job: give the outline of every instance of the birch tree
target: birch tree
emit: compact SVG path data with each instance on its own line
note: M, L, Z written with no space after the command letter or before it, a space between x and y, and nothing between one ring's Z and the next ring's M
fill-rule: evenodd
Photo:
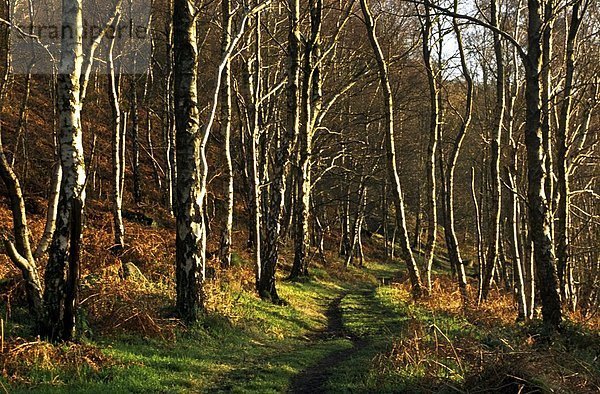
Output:
M299 162L297 168L297 204L295 212L295 249L294 262L290 277L295 278L308 275L308 269L307 252L310 246L309 228L310 218L310 204L312 185L311 169L313 157L312 149L315 125L314 119L319 116L322 104L321 77L321 33L323 0L309 0L310 22L311 27L309 38L306 43L304 58L304 76L301 91L301 100L302 105L301 114L302 119L299 134Z
M203 136L200 127L197 90L197 75L198 57L196 31L196 19L197 11L192 0L174 0L173 13L174 77L177 165L176 200L176 266L177 308L182 318L189 322L193 322L197 319L198 311L201 307L201 287L203 279L204 257L204 234L202 180L205 170L201 155L201 147Z
M70 340L73 336L75 327L77 293L79 276L80 250L82 231L82 217L85 201L85 165L82 136L80 82L83 61L82 46L82 0L62 0L62 22L63 30L57 90L59 117L59 133L61 166L63 170L56 227L49 251L49 259L45 273L44 303L46 308L45 326L43 330L44 335L50 339Z
M558 199L556 217L556 227L555 231L557 242L556 254L560 291L563 302L567 301L574 296L570 290L567 278L567 268L569 256L569 243L568 230L570 210L569 164L567 160L569 151L568 138L570 130L575 70L575 54L578 34L581 26L583 16L589 3L588 1L578 0L572 4L570 23L567 35L565 58L565 78L562 104L560 110L560 116L557 131L557 158L556 162Z
M400 246L403 256L406 261L408 271L412 287L412 292L415 297L420 297L423 291L420 276L419 270L410 247L410 241L407 229L403 197L397 167L397 162L395 150L394 127L394 113L393 95L391 89L388 69L376 32L375 22L366 0L361 0L361 7L370 43L376 59L381 87L382 87L385 104L385 141L388 176L392 181L391 189L396 212L396 224L400 230Z
M450 260L453 267L457 270L458 282L463 301L466 304L469 298L464 263L460 254L459 244L455 229L454 206L454 175L457 162L463 142L471 122L472 114L474 84L467 63L462 36L457 19L453 18L452 25L456 37L462 72L466 82L466 94L464 114L462 114L458 133L454 141L449 159L447 164L445 173L440 170L443 181L442 195L444 202L444 222L446 243ZM455 0L455 10L457 6L457 2Z
M231 146L232 101L231 96L232 92L231 87L231 61L228 56L225 61L222 78L223 83L221 97L221 125L224 142L224 150L226 167L225 174L226 179L224 183L225 207L225 216L220 245L220 258L222 267L229 267L231 264L231 252L232 236L234 201L234 179ZM231 43L232 27L232 19L231 0L222 0L222 35L221 42L222 54L225 55Z
M501 155L502 133L504 126L505 98L505 86L504 63L502 44L498 31L492 31L496 66L496 100L494 110L494 125L490 148L491 192L491 229L488 243L489 247L487 254L482 287L482 295L483 299L487 298L493 277L493 272L498 260L498 251L500 239L501 197L500 164ZM490 22L495 28L499 28L499 20L500 14L497 0L491 0L490 5L490 11L491 15Z
M13 241L7 237L3 237L3 242L8 255L15 266L20 270L25 283L25 289L30 312L38 333L44 326L44 308L42 296L43 290L36 262L33 256L25 209L25 202L20 182L6 154L2 138L2 126L4 122L0 122L0 176L8 192L10 207L13 217ZM10 31L8 27L2 48L5 53L5 60L2 77L0 81L0 108L3 109L7 93L10 64L9 37ZM6 19L10 20L9 10L6 8L7 14Z
M525 70L525 88L526 110L525 141L527 152L529 220L531 235L534 246L534 256L537 272L538 286L542 303L542 313L545 322L552 326L556 327L562 322L562 314L558 289L558 281L555 264L554 247L551 228L551 214L548 200L545 190L545 180L547 175L544 158L544 143L541 127L541 90L540 85L541 63L541 38L544 21L542 14L542 3L538 0L528 0L528 47L527 54L524 60Z
M428 225L427 239L424 251L425 257L424 269L428 288L431 292L431 273L437 237L437 204L436 181L436 155L437 149L440 119L439 98L439 87L437 81L437 76L431 61L432 53L431 49L432 21L431 9L429 5L429 1L425 1L425 15L422 21L422 42L423 58L427 75L429 90L430 115L429 122L429 140L427 150L426 170L427 172L427 211Z
M269 195L269 204L264 243L264 259L262 259L261 275L257 290L261 297L276 303L281 302L276 287L276 280L275 276L279 255L280 232L285 191L285 187L291 153L292 144L297 137L300 125L299 120L300 115L299 98L300 70L300 48L301 38L299 21L300 17L300 0L288 0L288 52L287 101L286 112L287 120L285 128L281 133L272 166L272 171Z
M125 130L127 118L121 110L120 101L120 76L115 68L113 51L115 42L115 35L113 35L109 42L108 57L107 65L108 71L108 83L109 101L112 114L113 127L112 134L112 169L113 187L112 191L114 239L113 250L118 253L122 251L125 245L124 236L125 231L122 212L123 196L124 174ZM115 22L115 26L119 25L120 17L120 9Z

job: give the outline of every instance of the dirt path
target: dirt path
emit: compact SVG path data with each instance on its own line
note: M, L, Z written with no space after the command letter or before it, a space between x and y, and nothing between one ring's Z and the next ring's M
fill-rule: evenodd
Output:
M304 370L295 376L291 381L290 392L299 394L304 393L320 393L325 391L327 382L341 361L349 359L360 350L367 346L368 339L361 338L353 335L345 329L343 322L343 314L340 306L342 301L349 293L346 291L331 301L326 311L327 323L326 329L320 332L315 334L311 340L318 341L340 338L349 339L352 343L352 347L350 348L332 352L317 363Z
M230 392L235 389L245 392L257 392L255 388L268 386L267 381L279 381L283 375L288 375L282 386L272 385L273 391L284 391L294 393L361 392L370 391L373 386L374 361L378 355L388 351L393 337L401 326L402 313L390 308L390 305L379 297L378 286L372 283L358 282L320 299L318 308L325 317L325 327L301 337L291 337L283 342L264 343L264 357L253 356L219 378L207 392ZM388 286L391 276L385 280L379 279L379 286Z
M363 384L368 379L372 369L372 361L379 354L388 350L391 343L390 339L397 331L401 325L398 320L403 318L398 312L389 308L378 299L376 286L363 286L345 291L330 301L326 310L327 328L313 336L310 341L314 344L324 341L345 339L351 342L351 347L345 346L340 342L339 350L334 350L314 364L306 368L292 378L289 391L293 393L319 393L344 390L339 384L350 384L348 388ZM381 285L387 286L392 280L380 280Z

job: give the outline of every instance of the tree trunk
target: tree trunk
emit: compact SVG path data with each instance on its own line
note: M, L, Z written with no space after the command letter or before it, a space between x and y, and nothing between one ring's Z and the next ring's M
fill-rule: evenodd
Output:
M79 246L81 239L81 221L85 200L85 168L81 121L80 82L82 63L82 0L63 0L62 17L63 30L68 29L73 33L63 35L61 42L61 54L57 87L60 135L60 153L63 172L56 227L49 253L49 260L46 268L44 300L47 320L42 335L51 340L69 340L73 337L75 325L75 312L78 282ZM65 267L69 263L69 273L65 281Z
M527 318L527 304L525 286L524 282L523 267L519 250L519 234L518 223L520 216L519 203L517 199L517 194L511 191L508 195L509 199L510 212L508 216L508 223L510 230L510 241L513 263L514 288L515 286L518 308L518 320L524 320ZM511 190L516 190L517 185L509 168L507 168L506 173L508 184Z
M177 308L182 318L189 322L194 322L197 318L199 309L202 305L201 290L203 275L204 234L203 205L202 183L203 165L201 158L201 150L202 134L199 127L199 117L197 97L197 66L198 58L196 34L195 8L194 3L189 0L174 0L173 21L175 100L177 167L177 183L176 219L177 223L176 244L176 266Z
M59 147L55 135L56 151L56 162L52 173L51 184L49 193L45 227L44 232L39 242L34 254L35 259L39 259L49 248L56 225L57 211L60 193L60 183L62 176L62 169L58 152Z
M541 75L541 126L543 142L545 170L547 174L544 185L546 197L548 200L548 206L550 218L550 228L553 240L554 238L553 200L554 192L554 179L552 139L552 129L550 123L550 119L552 115L551 104L551 65L553 53L552 48L553 43L554 9L554 4L555 0L544 0L542 6L544 18L544 22L541 28L542 34L542 52Z
M484 281L482 288L482 299L487 299L492 282L493 267L498 263L498 253L500 238L500 223L502 194L501 193L500 167L502 136L502 130L504 126L505 100L505 88L504 61L501 41L500 36L497 32L493 32L493 36L496 65L496 101L494 111L494 123L493 134L490 146L491 204L490 208L491 214L491 221L489 239L488 243L489 247L485 267ZM491 25L499 29L499 9L497 0L491 0L490 4L491 20Z
M340 242L339 256L345 256L347 257L351 247L350 243L350 181L347 173L345 171L344 176L344 180L341 184L345 186L341 203L341 233L342 231ZM342 147L342 166L345 166L346 162L345 144Z
M475 188L475 171L474 167L471 167L471 197L473 202L475 215L476 237L476 245L478 264L478 303L482 302L482 288L483 282L484 256L483 249L482 230L478 199L477 198Z
M300 48L301 36L299 22L300 5L299 0L288 0L289 10L288 57L287 104L287 128L282 131L273 163L271 183L269 198L270 198L266 231L266 239L264 240L265 254L261 271L262 275L257 289L260 296L276 303L282 302L277 293L275 276L279 255L280 227L285 190L286 178L291 152L291 147L299 132L299 110Z
M31 252L30 234L27 223L24 197L18 178L6 155L2 140L2 126L5 122L0 122L0 176L7 190L10 203L10 207L13 217L13 229L14 243L3 237L3 241L7 252L12 262L21 272L25 283L25 287L30 313L36 325L36 332L41 329L44 319L44 314L42 296L42 286L35 260ZM6 60L0 85L0 115L2 112L6 98L8 75L10 66L9 43L9 33L6 34L2 49L7 53L3 54Z
M467 87L465 109L460 128L455 140L452 152L447 165L445 186L442 191L445 207L444 211L445 215L445 236L449 256L452 266L456 267L459 287L463 300L464 305L468 302L468 296L466 275L463 261L460 255L460 251L457 237L455 229L454 210L454 173L462 145L471 121L472 114L473 94L473 81L467 65L462 39L462 35L457 22L456 17L453 21L453 27L457 40L461 63L462 71ZM442 171L442 180L444 175Z
M167 209L174 214L175 212L174 200L176 199L176 177L175 134L175 127L173 117L173 61L173 18L167 18L165 30L166 42L166 54L163 102L163 137L165 149L165 185L164 196ZM173 0L168 0L167 4L169 14L173 15Z
M131 87L132 91L131 101L132 101L131 109L132 125L132 156L133 194L135 204L140 204L142 200L140 170L140 159L139 148L140 144L139 137L139 113L138 106L137 83L137 76L133 74Z
M357 247L360 248L360 240L361 222L363 213L363 209L366 201L366 194L367 190L365 185L366 179L364 175L361 177L358 194L359 197L357 202L355 218L352 226L351 235L351 242L349 251L346 257L345 266L348 267L352 264L357 251Z
M427 160L426 164L427 172L427 198L428 236L424 251L425 259L425 275L429 291L431 291L431 272L436 244L437 238L437 203L436 180L436 155L437 149L440 119L439 98L439 88L437 84L437 78L431 62L431 53L430 40L432 29L432 19L430 11L429 2L425 2L425 19L422 30L423 38L423 57L427 74L429 90L430 108L429 131L429 141L427 151Z
M388 228L389 223L388 217L389 219L389 206L387 196L388 193L387 188L387 177L384 177L383 181L382 192L382 207L381 205L382 213L383 232L384 240L384 249L386 258L390 257L389 233Z
M262 205L263 196L262 196L260 168L259 148L261 141L261 127L260 120L261 104L262 58L261 47L262 43L261 24L261 14L257 12L255 24L255 45L254 49L255 53L254 70L249 66L248 77L249 92L251 96L249 123L250 133L249 143L250 169L249 177L252 191L251 196L252 203L253 227L250 232L254 234L252 241L254 247L255 281L257 287L260 282L262 274L262 230L263 226Z
M568 141L572 101L573 85L575 70L575 49L578 31L581 25L582 14L580 15L581 0L577 0L573 5L571 19L568 34L565 58L566 68L562 107L560 111L559 126L557 130L557 158L556 162L558 198L556 215L557 219L555 232L557 241L557 263L561 297L565 304L572 296L570 289L567 272L569 257L569 240L568 233L570 201L569 197L570 189L569 185Z
M227 268L231 266L231 253L234 203L234 187L233 164L231 152L231 121L232 117L231 80L231 60L227 57L225 66L223 70L222 79L223 83L221 95L221 124L224 141L225 165L226 165L225 174L224 190L225 200L225 218L220 243L220 261L222 267ZM231 4L230 0L222 0L222 27L221 50L223 55L225 55L231 42L232 26Z
M542 133L540 122L541 108L540 70L541 46L540 39L543 22L541 16L541 7L538 0L528 0L529 19L528 24L528 52L525 64L526 76L526 88L525 93L526 105L525 143L527 151L528 175L528 192L529 216L531 236L534 246L534 255L543 316L545 322L552 327L558 327L562 320L562 316L558 286L558 280L555 267L554 247L551 229L551 214L544 186L547 175L544 159L545 158Z
M422 288L419 270L410 247L410 242L407 229L404 208L404 204L400 181L396 165L396 159L394 133L393 97L390 84L388 69L380 46L377 37L375 23L372 15L366 0L361 0L361 6L371 46L377 61L379 76L383 91L385 101L386 141L386 151L388 175L392 181L392 193L396 210L396 220L397 224L400 228L400 245L403 255L406 260L407 267L412 287L413 296L417 298L421 296L422 292Z
M114 234L114 242L113 249L117 255L123 250L125 244L124 239L124 227L122 213L123 192L122 185L122 171L125 164L122 157L123 143L123 138L122 134L125 127L119 101L120 91L120 76L116 72L113 57L114 37L110 39L107 67L109 72L108 83L109 100L113 118L112 151L112 169L113 187L112 202ZM118 24L120 19L120 12L115 23Z
M153 171L153 176L157 189L158 190L162 190L162 183L161 178L159 174L159 169L162 171L159 166L154 153L154 146L152 136L152 130L151 111L147 111L146 128L146 142L148 146L148 150L147 152L150 157L151 162Z
M298 196L298 201L295 212L296 232L294 240L295 248L294 261L290 277L295 278L302 276L308 276L308 265L307 252L310 246L309 228L311 203L310 201L312 184L311 179L312 143L314 132L315 120L319 115L322 100L320 65L320 42L323 0L310 0L309 5L310 11L311 33L306 46L304 61L304 75L301 98L302 106L301 117L302 115L299 137L300 162L297 168Z

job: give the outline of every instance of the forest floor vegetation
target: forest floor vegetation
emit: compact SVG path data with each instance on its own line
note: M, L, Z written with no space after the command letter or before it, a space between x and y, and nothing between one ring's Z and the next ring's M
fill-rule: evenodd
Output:
M596 320L566 323L564 335L548 336L539 323L516 323L512 296L496 289L491 303L463 308L456 285L440 260L437 265L433 294L416 302L410 297L409 284L401 261L386 261L379 253L381 246L377 235L366 243L367 261L364 267L344 268L342 261L330 253L327 264L313 263L309 281L284 281L289 251L284 252L278 293L290 304L284 307L262 301L254 294L250 252L235 254L231 270L219 271L206 285L206 312L199 323L188 328L174 317L170 233L167 227L128 223L130 246L120 259L104 249L85 250L95 263L86 265L83 272L79 342L55 345L32 339L20 285L16 274L6 273L2 284L4 334L0 356L0 390L16 393L33 391L43 393L254 392L258 393L281 392L521 392L596 392L600 387L600 339ZM110 244L110 230L87 231L87 245ZM122 278L122 261L128 261L136 267L127 278ZM105 221L99 212L95 222Z

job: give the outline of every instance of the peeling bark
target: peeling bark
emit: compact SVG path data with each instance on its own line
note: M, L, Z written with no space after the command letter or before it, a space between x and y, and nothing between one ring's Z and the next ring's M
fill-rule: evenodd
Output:
M85 180L86 176L82 135L81 118L80 79L83 61L82 52L82 0L63 0L62 17L63 30L68 30L72 34L64 34L61 43L61 54L57 87L59 118L59 136L61 165L63 169L56 227L49 253L49 260L46 268L44 300L47 320L43 331L44 336L52 340L68 340L73 338L75 323L75 307L77 292L76 278L70 276L66 277L65 269L68 263L70 273L77 272L79 261L79 245L81 241L81 221L85 200Z
M193 322L197 320L199 310L202 306L201 289L203 279L205 238L205 225L203 215L204 196L201 189L205 169L201 156L201 144L203 137L200 129L197 94L197 73L198 55L196 33L196 10L191 0L174 0L173 22L175 107L177 164L176 201L176 279L177 295L176 306L182 318L188 322Z

